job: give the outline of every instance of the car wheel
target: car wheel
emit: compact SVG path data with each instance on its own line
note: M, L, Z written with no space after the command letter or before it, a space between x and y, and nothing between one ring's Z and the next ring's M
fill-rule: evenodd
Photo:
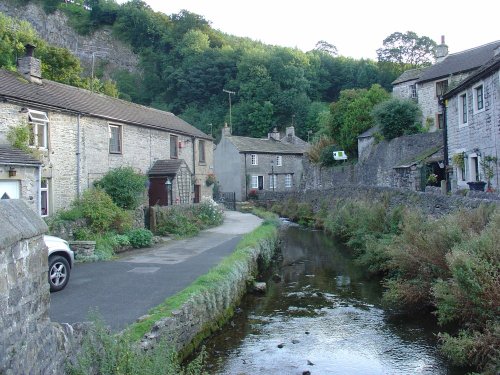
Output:
M48 279L50 286L50 291L52 292L59 291L65 288L69 280L70 274L70 269L68 261L63 257L58 255L49 258L49 266Z

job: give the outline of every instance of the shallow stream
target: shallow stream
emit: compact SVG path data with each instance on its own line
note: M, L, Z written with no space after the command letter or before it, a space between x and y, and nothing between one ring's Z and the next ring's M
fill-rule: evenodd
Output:
M301 229L293 226L284 230L282 238L282 260L274 271L281 279L269 277L267 294L260 296L250 295L245 298L234 319L217 334L205 343L209 358L206 370L211 374L304 374L358 374L441 374L460 375L466 372L452 368L437 353L435 335L437 328L428 316L409 319L392 315L381 307L381 288L379 280L366 280L361 269L355 266L346 249L321 232Z

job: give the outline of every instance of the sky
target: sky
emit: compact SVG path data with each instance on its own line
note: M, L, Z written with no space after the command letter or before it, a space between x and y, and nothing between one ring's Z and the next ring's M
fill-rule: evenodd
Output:
M471 3L445 0L422 0L416 1L394 0L286 0L145 0L153 10L169 14L177 13L183 9L201 15L210 22L212 27L225 33L257 40L267 44L296 48L305 52L313 49L318 41L323 40L336 46L340 55L357 59L364 58L376 59L376 49L383 47L383 40L394 32L414 31L419 36L428 36L439 44L443 34L450 53L458 52L494 41L500 40L500 0L484 0ZM126 0L118 0L120 4Z

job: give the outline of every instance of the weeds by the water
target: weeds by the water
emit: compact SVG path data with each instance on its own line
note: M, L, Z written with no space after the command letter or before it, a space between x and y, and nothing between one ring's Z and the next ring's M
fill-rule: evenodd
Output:
M205 353L202 349L199 356L186 367L181 366L179 359L175 350L166 340L162 340L153 348L147 351L142 350L126 335L116 335L109 332L105 327L102 321L94 314L91 324L82 341L82 348L75 361L67 366L67 374L72 375L87 375L91 374L102 375L190 375L206 374L202 369Z
M325 230L350 245L357 256L357 261L371 273L379 273L384 276L385 293L384 300L390 307L409 312L424 311L435 313L440 324L460 330L460 334L440 333L443 353L456 364L474 366L487 374L496 374L500 368L500 250L500 210L494 206L482 206L473 210L465 210L436 219L401 207L389 208L385 202L334 201L319 210L316 216L316 224L320 223ZM299 202L291 200L272 207L279 213L288 215L298 222Z

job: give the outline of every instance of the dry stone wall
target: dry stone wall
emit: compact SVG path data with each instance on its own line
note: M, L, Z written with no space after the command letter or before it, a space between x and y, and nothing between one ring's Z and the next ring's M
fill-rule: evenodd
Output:
M27 374L63 374L67 357L74 350L73 327L50 322L48 314L50 299L49 285L47 280L48 260L48 251L43 240L43 235L47 230L46 223L21 200L2 200L0 204L0 374L8 375Z

